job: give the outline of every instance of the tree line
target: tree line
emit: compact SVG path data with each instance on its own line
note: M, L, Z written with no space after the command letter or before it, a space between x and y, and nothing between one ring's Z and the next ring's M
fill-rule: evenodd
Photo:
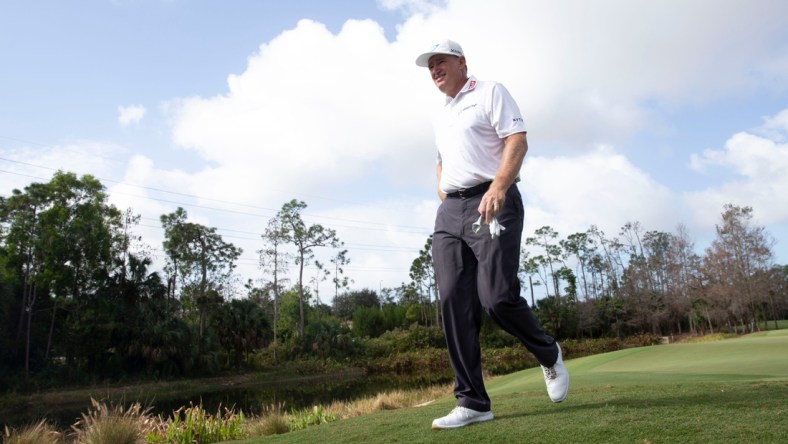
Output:
M619 336L640 332L668 335L692 334L718 331L741 332L768 328L767 322L784 318L788 307L788 267L774 264L773 240L763 227L753 223L753 208L726 204L715 230L716 236L702 254L698 254L685 226L679 225L674 233L646 230L637 222L627 222L616 236L608 236L596 226L561 240L551 227L542 227L526 239L521 271L528 282L543 287L547 297L537 303L539 315L559 336L589 337L611 335Z
M135 229L141 217L110 205L103 185L92 176L57 171L48 183L33 183L0 201L0 390L22 385L31 376L54 380L81 381L139 375L156 377L213 374L227 368L273 365L296 358L363 359L365 340L395 329L441 328L439 298L432 266L430 237L412 262L408 282L384 291L350 290L351 277L344 272L351 258L333 229L305 222L301 216L307 205L299 200L288 201L261 231L264 246L257 253L264 280L244 282L242 298L236 297L235 263L243 251L222 238L217 229L192 222L183 207L162 216L164 269L152 270L152 256ZM542 227L524 241L521 272L523 290L546 329L558 338L620 336L643 332L665 335L686 333L760 329L769 320L784 319L788 305L788 267L773 265L772 241L763 228L752 223L752 208L726 205L713 242L700 256L683 226L674 233L646 231L636 222L626 224L615 238L594 227L563 239L550 227ZM320 283L331 283L333 302L330 306L320 300ZM318 248L326 252L327 264L315 259ZM496 330L486 319L484 333ZM534 287L544 296L536 301Z

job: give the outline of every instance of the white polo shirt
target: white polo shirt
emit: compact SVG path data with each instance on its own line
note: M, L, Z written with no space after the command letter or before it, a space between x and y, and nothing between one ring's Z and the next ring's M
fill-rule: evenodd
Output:
M505 136L526 131L524 122L518 106L508 91L502 84L491 81L479 81L472 75L455 98L446 97L446 103L435 120L435 134L438 153L437 162L442 165L440 188L445 194L470 187L493 179L501 163Z

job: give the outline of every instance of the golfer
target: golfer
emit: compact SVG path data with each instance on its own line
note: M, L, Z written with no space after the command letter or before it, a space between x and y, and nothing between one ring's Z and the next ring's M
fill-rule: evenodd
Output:
M445 104L435 120L435 138L438 152L436 171L440 203L435 222L432 250L449 356L455 376L454 394L457 406L448 415L433 420L432 429L458 428L477 422L492 420L491 403L484 386L481 365L479 335L483 309L505 330L519 339L541 364L549 396L554 403L566 399L570 378L563 363L561 349L553 338L545 334L526 302L520 295L520 284L517 276L524 215L523 202L516 183L527 148L525 123L517 105L505 87L499 83L469 77L465 54L459 43L444 39L416 58L416 65L427 68L434 83L445 96Z

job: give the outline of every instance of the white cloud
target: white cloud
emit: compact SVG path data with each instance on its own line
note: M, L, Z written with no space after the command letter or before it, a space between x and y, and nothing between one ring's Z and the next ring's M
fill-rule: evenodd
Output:
M243 193L246 199L271 197L271 190L318 188L327 193L333 185L351 182L371 169L385 165L383 179L393 180L403 174L402 168L412 168L415 161L424 165L428 173L432 157L429 115L418 95L430 87L427 77L410 64L402 63L402 49L385 41L382 29L372 21L348 21L337 35L333 35L321 24L304 19L292 30L261 46L259 52L250 57L246 72L228 77L228 93L218 97L185 99L168 104L168 110L173 120L173 139L178 146L194 151L218 167L199 173L210 177L200 182L213 188L225 189L227 194Z
M434 156L430 126L430 108L441 100L425 71L412 64L418 52L438 37L448 36L459 40L465 47L472 74L503 81L523 108L533 143L578 152L596 143L615 144L646 126L659 125L653 114L653 103L694 103L749 91L756 86L758 63L768 58L765 42L781 31L779 14L741 4L719 6L715 1L651 3L609 2L591 5L583 1L554 3L490 0L483 8L471 0L440 2L393 0L381 2L384 7L429 10L409 17L401 26L395 42L386 41L382 28L372 21L349 20L336 35L321 24L306 19L259 48L242 73L228 76L228 91L218 96L175 99L167 104L174 144L210 162L211 167L197 173L191 191L197 194L235 195L246 202L270 198L289 191L319 188L326 195L375 171L378 184L402 184L404 178L431 187L431 167ZM505 40L488 29L507 30ZM710 19L707 11L714 5L715 15ZM755 32L734 32L755 27ZM787 9L778 1L775 9Z
M780 112L775 116L765 118L764 124L756 131L777 142L781 142L785 141L788 134L788 108Z
M380 25L371 21L348 20L337 34L308 19L258 47L241 73L228 75L226 92L212 97L183 97L170 100L162 106L171 125L173 143L185 156L194 155L204 166L194 171L167 171L138 160L129 170L129 180L199 196L194 205L227 208L251 215L197 208L190 215L213 226L250 233L261 232L267 218L284 202L295 197L307 201L313 214L332 216L343 240L352 245L405 245L418 251L431 227L434 208L434 149L429 115L442 99L424 69L414 66L415 56L437 39L449 36L464 45L472 75L502 81L518 100L526 118L532 150L524 165L522 187L527 207L525 236L541 225L551 225L563 234L586 230L592 223L613 234L627 221L639 221L649 229L672 230L686 213L679 196L612 148L644 128L660 126L658 110L745 96L756 90L784 88L788 74L772 41L785 30L783 17L788 16L788 2L768 2L755 9L745 2L552 2L489 0L481 7L478 1L380 0L381 6L411 14L397 29L396 41L388 42ZM734 167L733 160L746 161L737 167L754 188L738 187L738 192L758 192L756 175L775 172L763 159L784 148L773 139L747 135L722 152L709 151L693 159L695 168ZM412 253L358 248L350 254L354 265L368 270L394 263L405 280ZM342 220L361 221L369 218L384 228L373 230L345 228ZM732 191L720 188L705 190L708 204ZM251 263L256 242L241 240ZM396 227L422 225L427 231L411 234ZM775 131L784 119L778 115L762 131ZM722 206L714 201L712 211L703 206L707 214L717 215ZM174 204L155 206L150 211L172 211ZM686 200L691 208L702 208L689 195Z
M725 144L722 150L705 150L702 155L692 157L691 166L698 171L721 170L733 173L734 177L727 182L698 191L686 194L687 207L694 209L695 219L703 222L708 228L716 219L709 220L709 215L719 215L724 204L729 203L753 207L763 223L785 224L788 220L788 196L785 192L788 188L788 144L783 142L784 136L788 130L788 110L784 110L777 115L766 119L764 126L754 131L772 136L761 136L746 132L735 133Z
M583 150L590 143L616 143L636 131L656 124L653 105L670 106L704 103L726 97L743 97L760 87L783 88L776 79L788 80L788 70L781 70L766 63L782 51L770 44L776 36L785 34L784 18L788 13L788 4L773 2L754 8L744 2L645 2L615 1L591 3L584 1L540 2L487 1L483 7L473 0L456 0L427 17L416 16L402 26L398 41L419 42L422 48L443 35L458 40L464 47L471 72L483 78L494 78L504 82L519 101L532 131L537 129L545 141Z
M401 10L405 15L410 16L417 14L429 14L438 11L440 7L445 7L447 2L444 0L439 1L421 0L378 0L378 5L385 10Z
M522 174L523 182L521 188L526 206L526 225L523 236L531 236L536 228L546 225L553 227L564 237L572 233L586 231L592 224L613 235L627 222L640 222L650 229L671 230L678 221L679 216L674 205L675 197L672 192L649 176L646 172L638 168L610 146L598 146L592 150L581 155L556 157L534 156L527 158Z
M144 116L146 112L146 107L139 105L132 105L128 106L118 106L118 121L121 126L127 126L131 124L135 124L139 123Z

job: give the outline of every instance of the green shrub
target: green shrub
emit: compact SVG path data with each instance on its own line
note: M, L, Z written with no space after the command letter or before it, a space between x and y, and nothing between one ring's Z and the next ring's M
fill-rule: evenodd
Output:
M386 356L368 360L367 362L362 363L368 374L389 374L406 375L429 374L443 374L450 370L450 366L446 349L426 348L424 349L393 353Z
M645 346L660 345L662 342L662 336L650 333L641 333L624 338L623 341L624 348L641 347Z
M446 348L446 342L445 335L442 329L438 327L426 327L418 325L414 325L408 329L408 343L402 345L408 349L428 347L435 348Z
M497 328L498 329L491 329L485 332L483 329L480 335L480 343L482 348L495 348L512 347L520 344L518 339L501 329Z
M319 425L335 421L339 418L325 410L322 406L315 406L311 409L294 410L290 413L292 417L288 424L290 431L295 431L303 429L311 425Z
M624 339L614 338L603 338L576 340L570 339L560 341L563 357L568 359L594 355L628 348L657 345L661 344L662 336L651 334L639 334ZM486 371L493 375L504 374L537 366L539 362L523 346L519 344L510 347L490 348L482 348L483 366Z
M437 327L426 327L414 323L409 329L396 329L385 332L380 337L364 340L364 358L371 359L388 356L394 353L407 352L428 348L446 348L445 336L442 330Z
M442 333L439 329L417 326L407 330L396 330L388 332L378 338L366 340L365 349L366 359L358 362L369 374L387 374L410 375L430 372L441 375L451 370ZM568 359L610 352L626 348L655 345L660 344L662 337L652 334L640 334L626 338L603 338L576 340L571 338L560 342L564 357ZM539 365L538 361L515 339L513 345L498 347L482 346L482 360L485 371L494 375L509 373ZM508 334L501 332L499 338L503 344L509 343ZM435 343L440 341L441 345L436 348Z
M490 349L482 349L482 361L484 370L492 375L497 375L510 373L539 365L538 361L521 345L516 346Z
M167 427L164 433L157 432L149 434L148 441L158 443L177 443L190 444L196 442L204 444L244 438L247 435L244 428L245 418L242 410L237 414L231 409L225 409L224 415L221 414L221 407L215 416L209 414L199 405L197 406L183 407L173 412L172 416L167 422Z

